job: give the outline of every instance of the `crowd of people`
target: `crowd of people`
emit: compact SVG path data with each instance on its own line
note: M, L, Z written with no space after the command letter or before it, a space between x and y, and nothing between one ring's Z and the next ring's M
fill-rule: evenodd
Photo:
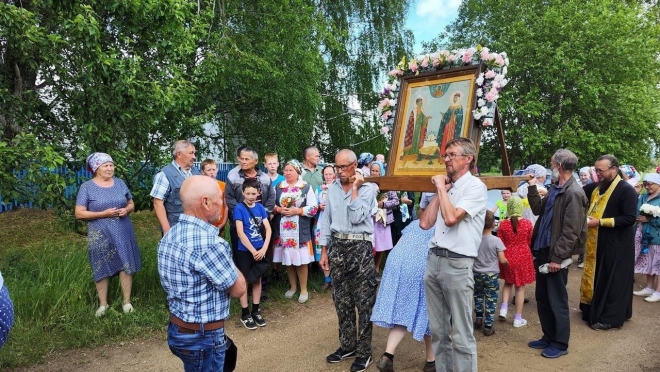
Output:
M573 178L579 160L570 150L558 149L549 161L553 181L546 183L546 168L536 163L524 171L531 176L514 192L503 190L501 199L492 210L487 210L487 185L473 175L477 158L476 146L467 138L449 140L443 157L447 172L430 178L436 192L422 194L416 210L414 192L380 191L377 184L365 182L366 175L384 176L386 166L383 155L357 154L347 148L336 153L333 165L321 166L319 152L313 145L302 150L303 161L287 160L280 175L278 154L269 153L262 159L266 172L260 170L258 152L246 146L237 151L238 166L229 173L226 183L217 180L217 163L207 158L197 170L195 145L182 139L172 146L172 161L155 176L151 192L155 213L163 235L158 247L158 269L170 313L167 341L172 352L183 360L184 370L231 371L236 362L236 348L223 330L231 296L240 300L242 324L250 331L267 325L259 305L267 286L266 271L285 272L289 287L284 296L305 304L309 299L308 281L310 264L316 262L324 277L323 290L331 290L338 319L339 348L325 358L329 364L352 358L351 372L365 371L373 362L372 324L389 329L386 348L376 365L379 371L394 371L395 349L407 333L425 345L424 371L477 371L476 329L493 336L498 303L500 320L507 321L509 299L515 292L513 328L528 325L523 316L526 285L535 283L535 301L543 336L527 344L549 359L568 354L570 331L566 268L577 254L583 267L579 301L584 320L596 331L620 327L632 316L632 295L643 296L647 302L660 302L660 171L644 175L642 185L647 191L640 196L635 187L641 177L635 170L621 166L613 155L602 155L592 166L580 168L580 179ZM109 307L107 296L109 279L118 275L122 291L122 309L126 314L135 311L131 302L132 277L142 266L129 214L135 209L130 192L122 180L114 177L114 162L107 153L92 153L86 162L95 177L81 186L76 201L75 217L88 221L89 258L100 304L95 315L103 316ZM646 287L634 292L633 273L646 275ZM230 243L222 238L226 223L229 227Z

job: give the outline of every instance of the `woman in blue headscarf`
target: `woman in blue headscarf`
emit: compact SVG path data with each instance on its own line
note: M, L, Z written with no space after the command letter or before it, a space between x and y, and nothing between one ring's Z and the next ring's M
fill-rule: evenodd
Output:
M374 155L370 153L366 152L359 154L359 156L357 162L358 167L359 167L362 171L365 176L369 176L370 172L370 166L374 158Z
M378 210L374 218L374 249L376 253L375 258L375 265L377 274L380 273L381 262L385 252L393 249L393 244L390 225L394 222L393 210L400 202L395 190L382 193L378 191L377 196ZM371 176L385 176L385 168L383 163L379 161L372 161L370 168Z

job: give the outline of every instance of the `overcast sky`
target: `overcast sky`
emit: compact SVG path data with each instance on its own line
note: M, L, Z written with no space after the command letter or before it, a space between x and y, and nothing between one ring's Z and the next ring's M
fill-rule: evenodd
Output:
M429 41L436 37L444 28L445 26L456 18L458 8L462 0L413 0L409 12L406 22L406 28L412 30L415 36L416 43L414 51L416 55L421 52L421 41Z

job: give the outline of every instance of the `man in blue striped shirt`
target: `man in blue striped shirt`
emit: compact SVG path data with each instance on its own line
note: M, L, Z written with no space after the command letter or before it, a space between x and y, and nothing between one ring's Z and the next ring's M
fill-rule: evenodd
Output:
M223 206L222 192L215 180L204 176L191 176L183 182L180 191L183 210L178 223L167 232L159 243L158 252L158 269L161 283L167 295L167 301L170 312L170 321L168 329L168 344L171 351L183 361L185 370L214 371L223 371L226 348L224 321L229 315L230 296L238 298L246 292L246 280L233 264L228 243L218 236L218 228L212 225L219 219Z

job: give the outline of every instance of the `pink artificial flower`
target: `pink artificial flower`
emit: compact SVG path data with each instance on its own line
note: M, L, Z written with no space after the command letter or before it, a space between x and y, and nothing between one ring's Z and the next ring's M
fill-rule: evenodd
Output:
M483 123L483 126L492 126L493 124L491 119L485 119Z
M377 107L380 112L386 105L388 100L387 98L384 99L379 102L379 103L378 107Z
M495 63L500 66L504 66L505 64L505 62L502 56L500 55L498 55L495 60Z
M424 58L421 63L421 67L424 68L428 67L429 59L429 57L428 56Z
M492 70L488 70L485 74L485 78L488 79L493 79L496 75L496 73Z
M447 56L447 61L452 62L454 61L456 57L454 57L456 56L452 54L452 55Z
M500 92L499 91L498 89L493 87L492 89L491 87L490 93L494 95L496 95Z
M389 132L389 128L386 126L381 127L381 130L380 130L382 134L387 134Z
M411 61L408 66L409 68L412 72L416 72L418 69L418 65L415 61Z
M497 95L490 93L492 92L490 92L486 94L485 97L488 102L493 102L495 100L496 96Z
M472 59L473 55L473 51L471 50L466 50L462 57L462 61L465 63L470 63Z
M388 119L392 114L393 113L389 110L385 112L384 112L381 118L383 121L387 121Z
M403 71L399 69L393 69L387 74L390 76L394 77L401 76L403 73Z
M440 65L440 60L439 58L435 58L433 61L433 66L437 67L438 66Z

